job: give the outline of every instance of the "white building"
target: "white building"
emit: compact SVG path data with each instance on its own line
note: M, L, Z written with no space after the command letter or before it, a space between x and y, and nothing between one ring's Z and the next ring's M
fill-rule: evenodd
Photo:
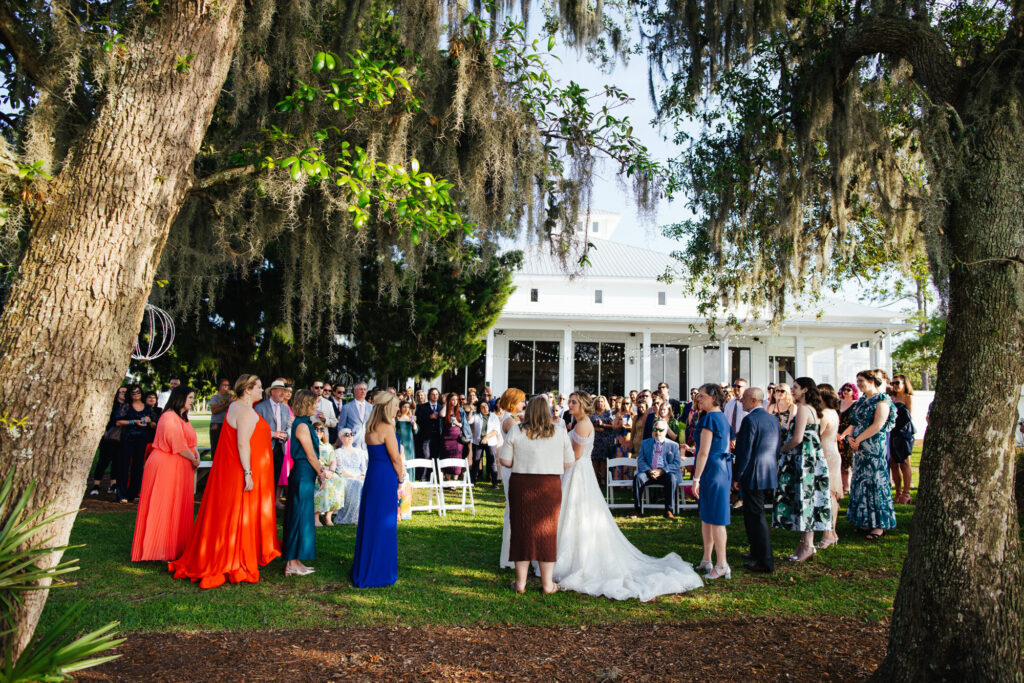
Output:
M894 312L845 301L829 300L792 315L773 333L765 322L746 323L742 332L733 332L721 341L710 341L695 299L681 291L685 283L666 284L657 278L678 265L669 254L616 242L613 237L620 215L593 212L585 237L595 244L582 275L568 278L563 267L544 252L527 251L522 270L515 275L515 289L494 328L488 332L485 356L467 368L448 374L431 385L457 391L488 383L496 395L512 385L532 394L547 391L569 392L578 387L593 393L621 395L631 389L654 388L660 381L668 382L675 397L703 383L746 379L755 387L810 374L820 381L845 380L843 356L862 357L866 366L890 369L891 334L910 328Z

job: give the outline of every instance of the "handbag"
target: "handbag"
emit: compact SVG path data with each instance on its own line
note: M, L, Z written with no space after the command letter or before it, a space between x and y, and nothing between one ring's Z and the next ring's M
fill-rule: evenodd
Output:
M107 429L103 436L103 439L116 442L120 442L122 437L123 430L123 426L115 425Z

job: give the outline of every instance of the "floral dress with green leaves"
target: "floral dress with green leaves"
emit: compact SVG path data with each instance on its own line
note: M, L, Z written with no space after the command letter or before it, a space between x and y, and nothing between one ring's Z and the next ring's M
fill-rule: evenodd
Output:
M832 514L829 472L821 444L818 424L806 424L802 442L795 448L782 454L778 471L778 484L775 495L773 514L773 527L803 532L832 530Z
M847 518L854 526L866 529L891 529L897 526L895 515L886 445L886 435L894 428L897 412L887 394L877 394L871 398L861 397L850 410L850 421L853 428L853 436L857 437L873 423L877 406L884 401L889 403L890 409L888 418L878 433L862 442L853 454L853 464Z

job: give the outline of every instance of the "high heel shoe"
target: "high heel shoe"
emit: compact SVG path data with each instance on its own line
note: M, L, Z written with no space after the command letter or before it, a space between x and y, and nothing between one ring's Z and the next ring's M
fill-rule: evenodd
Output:
M836 538L830 541L821 541L814 547L818 550L823 550L827 548L838 544L839 540L840 539Z
M797 563L806 561L812 558L816 554L816 550L814 546L810 546L810 553L806 557L800 558L800 551L799 547L796 553L789 555L787 559L792 562L797 562Z
M304 568L288 569L285 570L285 576L305 576L314 573L315 569L308 567L302 567Z
M716 565L711 572L709 572L705 577L706 580L714 580L722 578L731 579L731 568L728 566L721 567ZM712 572L724 572L717 575L718 576L713 576Z
M697 565L696 571L706 574L713 570L713 564L709 561L702 561Z

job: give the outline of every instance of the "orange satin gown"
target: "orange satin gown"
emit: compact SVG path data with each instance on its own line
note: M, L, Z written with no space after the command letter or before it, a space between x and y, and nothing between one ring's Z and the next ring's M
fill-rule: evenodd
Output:
M250 440L251 466L254 486L252 491L244 492L244 474L237 449L237 431L225 420L220 434L213 465L211 469L191 540L182 556L168 565L175 579L186 577L199 582L201 588L213 588L225 583L258 582L259 568L281 555L281 545L277 534L271 429L261 417Z
M167 561L179 557L186 547L193 533L194 499L194 471L191 461L183 457L179 452L195 449L197 442L197 435L192 425L173 412L167 411L161 416L156 429L152 451L145 464L131 555L132 561L160 560Z

